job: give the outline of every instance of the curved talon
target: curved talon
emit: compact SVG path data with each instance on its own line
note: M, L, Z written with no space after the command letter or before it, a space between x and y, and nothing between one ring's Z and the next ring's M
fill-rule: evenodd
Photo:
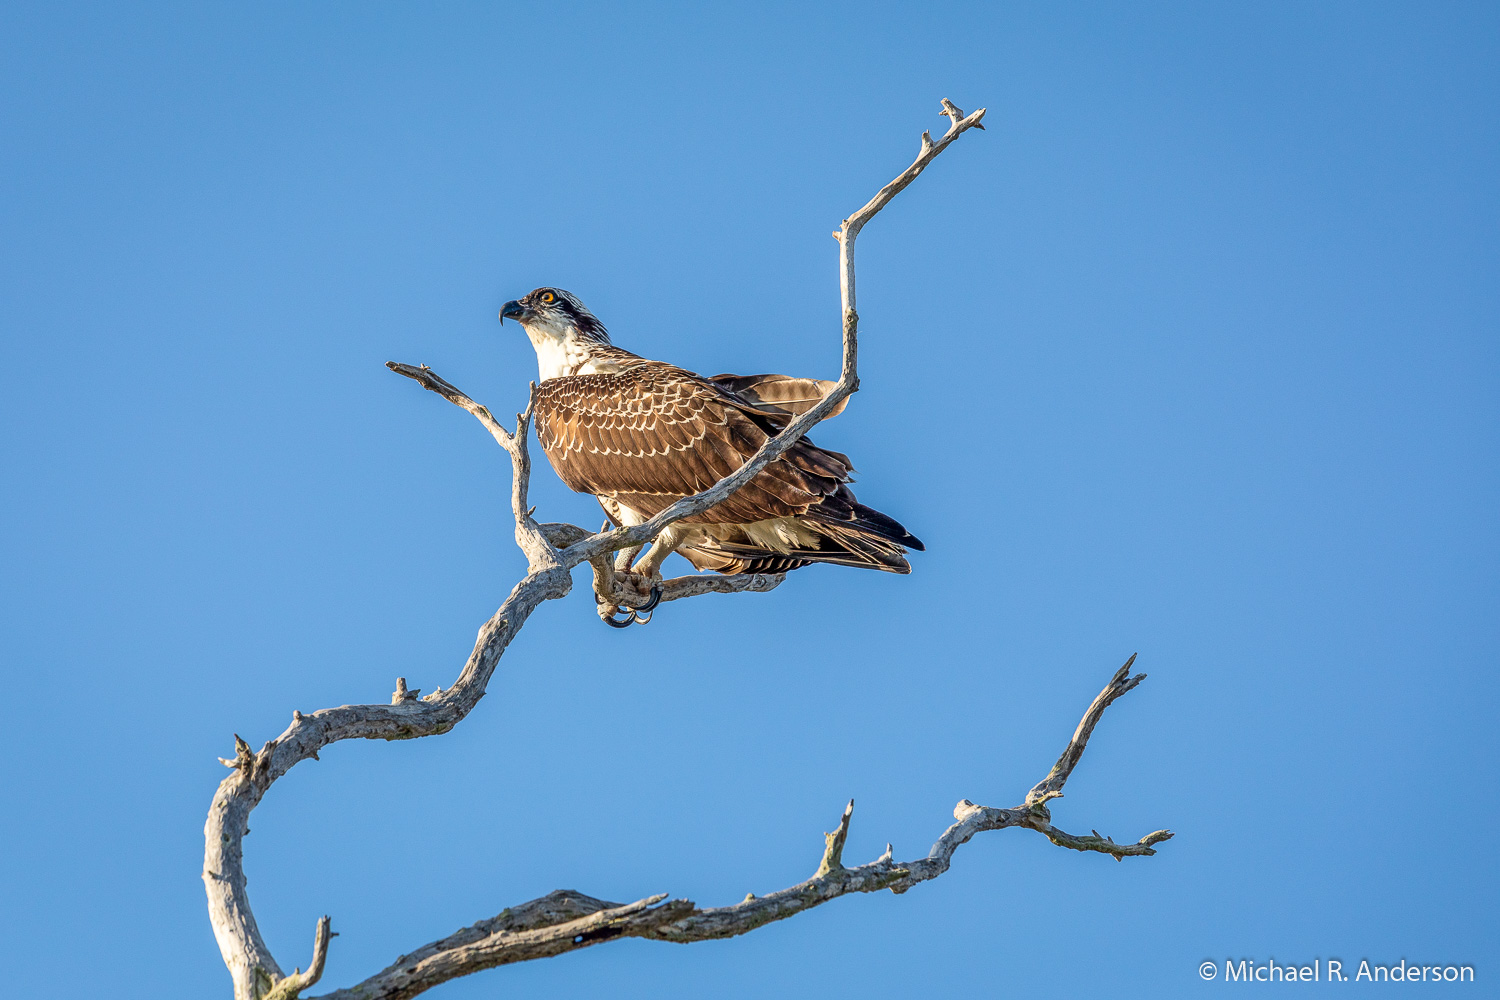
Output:
M640 607L631 607L627 605L616 606L614 611L623 610L629 613L627 617L620 619L615 618L613 610L608 614L601 614L601 619L608 625L615 628L626 628L634 624L646 624L650 622L655 608L660 604L663 594L661 584L653 584L648 602Z
M622 629L636 623L636 618L632 609L625 609L630 612L629 616L623 619L617 619L613 617L613 612L601 615L601 619L609 626Z
M644 605L633 609L635 612L647 612L647 618L641 622L649 621L649 613L653 611L658 606L662 599L663 595L663 591L660 584L653 584L650 593L648 602Z

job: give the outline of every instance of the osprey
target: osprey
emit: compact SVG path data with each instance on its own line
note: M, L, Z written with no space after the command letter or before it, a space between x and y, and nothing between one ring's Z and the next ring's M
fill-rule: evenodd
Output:
M540 379L533 408L538 438L554 470L572 490L595 496L615 526L640 524L684 497L701 492L736 470L797 415L814 406L836 383L774 375L704 377L666 363L647 359L612 345L604 325L570 292L544 286L504 305L499 317L520 322L537 353ZM909 574L905 548L923 550L923 544L895 520L857 501L848 486L853 468L847 456L818 447L804 437L727 499L666 529L632 569L658 581L662 562L675 550L698 569L726 573L778 573L820 562Z

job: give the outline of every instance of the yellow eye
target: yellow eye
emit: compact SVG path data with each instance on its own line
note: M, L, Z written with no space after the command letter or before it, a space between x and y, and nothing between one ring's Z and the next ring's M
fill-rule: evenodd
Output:
M556 297L552 292L546 292L541 297L541 301L546 304L549 304L555 301Z

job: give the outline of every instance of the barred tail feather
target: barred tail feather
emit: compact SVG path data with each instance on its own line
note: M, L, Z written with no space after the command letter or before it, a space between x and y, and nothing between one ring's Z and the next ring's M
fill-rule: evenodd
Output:
M676 550L698 568L724 573L785 572L814 563L824 563L903 574L910 574L911 568L905 556L908 547L924 551L923 544L895 520L873 509L854 502L830 510L820 509L799 521L817 537L817 545L796 545L784 551L776 551L756 544L724 541L685 547Z

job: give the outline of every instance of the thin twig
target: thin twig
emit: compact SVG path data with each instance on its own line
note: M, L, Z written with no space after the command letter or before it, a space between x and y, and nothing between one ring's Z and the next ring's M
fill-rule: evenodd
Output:
M1145 673L1130 677L1129 672L1137 656L1132 654L1095 699L1085 714L1069 743L1048 775L1030 791L1025 804L1029 807L1039 806L1051 799L1063 796L1062 789L1082 755L1094 728L1109 705L1115 700L1135 687L1145 679Z
M439 376L426 365L415 366L397 362L387 362L386 366L396 373L415 380L424 388L435 392L474 415L504 449L511 450L512 434L492 416L488 408L476 402L466 394Z

